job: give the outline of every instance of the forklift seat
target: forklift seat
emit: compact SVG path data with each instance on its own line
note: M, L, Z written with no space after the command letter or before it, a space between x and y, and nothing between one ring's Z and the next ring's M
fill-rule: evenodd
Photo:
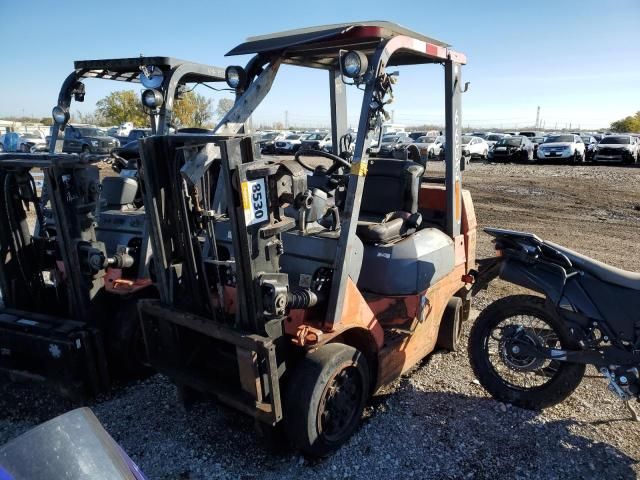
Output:
M420 179L424 172L424 167L412 161L392 159L375 159L369 161L368 170L364 185L357 230L357 234L363 242L376 244L385 243L404 237L416 231L421 223L421 216L418 212L418 198L420 183Z
M106 177L102 180L101 187L102 185L101 197L106 203L107 207L115 207L119 208L126 205L133 204L135 199L138 187L138 183L135 179L127 177L121 177Z

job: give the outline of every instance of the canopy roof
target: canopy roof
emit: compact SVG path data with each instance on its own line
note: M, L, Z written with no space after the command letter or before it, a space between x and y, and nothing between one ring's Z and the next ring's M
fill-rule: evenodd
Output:
M142 57L111 59L86 60L74 61L74 69L79 72L81 78L99 78L120 81L139 83L140 67L152 65L162 70L166 75L178 67L185 66L188 72L180 79L180 83L193 83L225 81L224 69L216 67L168 57Z
M372 53L381 42L397 36L406 36L415 41L414 48L400 51L391 58L389 65L397 65L436 62L444 60L448 53L454 53L460 63L466 63L464 56L449 49L450 45L410 30L391 22L381 21L364 21L311 27L252 37L228 52L226 56L252 54L280 55L284 63L326 68L335 64L340 50L356 49L368 54Z

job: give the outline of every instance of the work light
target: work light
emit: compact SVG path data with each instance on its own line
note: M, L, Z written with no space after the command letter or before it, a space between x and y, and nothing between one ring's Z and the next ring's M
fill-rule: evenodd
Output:
M350 78L357 78L361 76L366 72L368 65L368 61L366 55L360 51L352 50L345 54L342 61L342 70L344 75Z
M146 107L151 108L157 108L161 106L163 102L163 97L161 92L157 90L153 89L148 89L142 92L142 102Z
M56 105L52 110L52 116L55 123L61 125L66 123L69 119L69 112L58 105Z
M246 72L242 67L238 66L228 66L225 71L225 78L227 83L231 88L236 89L244 85L246 81Z

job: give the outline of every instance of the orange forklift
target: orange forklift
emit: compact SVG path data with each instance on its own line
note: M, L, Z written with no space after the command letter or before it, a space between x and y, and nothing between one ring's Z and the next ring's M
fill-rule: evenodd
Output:
M254 417L265 432L282 431L294 447L312 456L325 456L336 450L357 429L365 404L375 391L410 369L436 348L458 349L461 322L469 316L471 271L475 263L476 223L471 195L461 188L461 67L467 59L447 45L389 22L361 22L314 27L251 38L227 55L254 55L245 67L233 66L226 68L226 81L236 92L236 102L212 135L153 136L141 141L144 199L154 252L154 278L161 298L138 302L148 359L155 368L172 378L184 400L197 393L205 393ZM243 131L250 116L268 94L282 64L328 71L331 107L332 152L301 149L290 159L262 159L254 138ZM445 179L428 177L418 154L409 148L404 159L369 159L369 145L380 136L398 74L389 67L432 63L445 69L446 169ZM346 86L364 91L355 145L347 127Z

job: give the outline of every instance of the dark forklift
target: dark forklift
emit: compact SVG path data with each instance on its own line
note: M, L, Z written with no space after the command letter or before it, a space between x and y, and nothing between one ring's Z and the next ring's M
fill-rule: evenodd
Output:
M149 363L174 380L184 401L203 392L255 418L262 432L284 433L294 446L313 456L329 455L357 429L365 403L379 387L392 381L438 347L457 350L461 323L469 315L471 271L475 263L475 217L470 195L461 189L460 99L463 56L445 44L387 22L366 22L317 27L254 38L234 48L228 55L255 54L245 68L234 66L226 68L227 83L238 92L235 104L211 136L154 136L141 141L145 204L153 243L155 272L160 299L138 302ZM268 93L282 63L327 70L330 88L333 153L300 149L293 160L263 160L251 136L240 133L244 123ZM366 153L375 135L379 136L397 74L387 72L388 66L434 64L444 67L447 146L446 179L427 179L419 155L407 154L407 159L370 159ZM364 90L355 148L348 143L345 83ZM318 156L329 162L318 165Z
M46 381L62 394L78 401L103 391L109 387L113 377L129 378L148 373L135 302L141 298L158 297L150 273L150 242L138 184L136 158L108 155L74 154L60 153L72 99L83 102L85 95L85 79L92 78L121 81L145 86L142 96L153 134L169 134L174 101L189 84L224 81L224 71L219 68L163 57L75 61L75 69L64 81L53 114L54 122L48 154L0 154L0 371L15 379ZM100 178L98 162L108 162L119 175ZM40 193L31 174L42 171L45 185Z

